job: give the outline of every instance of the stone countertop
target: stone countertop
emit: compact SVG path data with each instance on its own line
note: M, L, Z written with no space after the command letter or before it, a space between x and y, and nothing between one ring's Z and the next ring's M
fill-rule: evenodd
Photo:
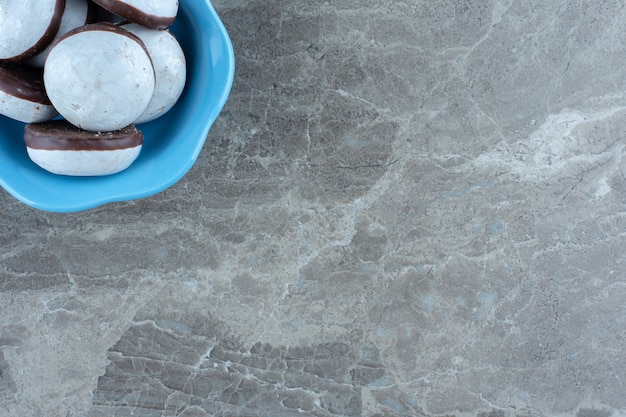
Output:
M153 197L66 215L36 211L0 191L0 415L13 417L200 416L473 416L554 416L603 417L626 415L626 102L626 10L621 2L480 0L379 1L219 0L213 2L233 40L238 65L231 95L192 170L176 185Z

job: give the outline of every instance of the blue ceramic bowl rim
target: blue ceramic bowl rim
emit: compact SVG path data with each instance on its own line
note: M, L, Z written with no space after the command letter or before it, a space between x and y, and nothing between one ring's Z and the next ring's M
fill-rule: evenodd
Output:
M54 212L74 212L86 210L110 203L143 198L159 193L176 183L189 171L196 161L204 145L210 129L226 103L233 83L235 66L234 50L226 29L209 0L180 0L179 19L182 13L187 23L193 26L191 32L206 36L213 33L218 34L207 40L211 45L205 45L205 39L194 39L194 42L210 48L214 47L219 57L214 56L211 49L200 57L188 57L189 68L215 69L214 66L219 66L220 85L214 86L210 100L203 96L202 92L194 91L189 98L190 103L184 103L184 109L193 108L195 114L201 122L184 127L185 149L176 149L175 144L165 145L168 156L174 163L163 169L150 167L140 170L157 161L150 161L148 156L143 157L148 141L147 137L139 159L124 172L110 176L98 177L66 177L44 172L38 167L11 171L11 178L6 178L7 168L0 170L0 185L11 195L26 204L37 209ZM140 186L125 188L121 187L127 175L134 175L137 171L132 171L135 164L143 168L138 168L142 181ZM156 130L167 124L167 120L157 119L156 123L161 125L149 129ZM157 173L158 178L145 178L149 173ZM189 78L187 87L195 85L194 80ZM191 72L190 77L201 75ZM58 189L54 189L54 184L59 184ZM219 58L219 63L211 62ZM16 125L11 129L18 130ZM142 125L137 126L142 130Z

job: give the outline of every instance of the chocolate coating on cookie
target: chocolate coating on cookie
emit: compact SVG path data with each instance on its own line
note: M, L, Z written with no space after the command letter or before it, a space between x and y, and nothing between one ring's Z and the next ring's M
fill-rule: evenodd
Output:
M112 13L130 21L152 29L166 29L172 24L176 17L178 8L178 0L173 0L92 0L97 4Z
M58 112L56 111L45 93L41 70L22 65L5 63L0 65L0 113L15 120L27 123L38 122L49 120L57 116Z
M52 120L46 122L29 124L25 127L24 134L24 140L28 148L47 150L73 150L100 151L115 150L133 148L143 144L143 134L133 125L131 125L119 130L111 132L91 132L79 129L68 122L64 120Z
M43 82L43 75L42 71L25 65L11 64L0 64L0 90L16 97L43 104L51 104L45 92Z

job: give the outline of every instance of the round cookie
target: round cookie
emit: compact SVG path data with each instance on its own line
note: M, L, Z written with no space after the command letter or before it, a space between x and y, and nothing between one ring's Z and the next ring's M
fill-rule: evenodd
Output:
M66 0L65 8L58 31L51 43L42 51L27 61L29 65L37 67L43 67L47 56L54 40L59 38L66 33L73 29L84 25L93 22L95 18L96 6L90 0Z
M143 142L143 134L132 125L118 131L102 133L90 132L79 129L64 120L52 120L47 122L26 125L24 132L24 139L30 159L42 168L54 174L74 176L99 176L115 174L124 170L130 166L140 153Z
M0 113L15 120L26 123L32 123L46 121L52 119L58 115L58 113L49 100L45 92L41 71L27 66L14 64L2 64L0 67Z
M65 6L65 0L3 0L0 4L0 60L16 62L23 61L37 54L49 45L58 31Z
M133 123L146 109L153 95L155 83L155 75L151 60L141 40L133 34L110 23L95 23L75 29L62 36L55 44L47 57L44 69L44 82L48 97L59 113L71 123L82 129L97 132L105 132L118 130Z
M130 21L152 29L165 29L169 27L175 19L178 12L178 0L92 0L97 4L114 14L122 17Z
M152 60L156 78L155 89L151 100L145 111L132 123L139 124L151 121L163 115L173 107L182 93L185 85L186 77L186 62L183 50L174 36L167 30L152 30L135 23L130 23L119 26L138 36L143 42Z

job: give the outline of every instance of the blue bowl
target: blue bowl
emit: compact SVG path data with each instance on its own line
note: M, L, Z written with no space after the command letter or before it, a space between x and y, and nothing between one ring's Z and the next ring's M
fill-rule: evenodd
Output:
M74 212L93 208L107 203L148 197L162 191L175 183L187 173L197 159L210 129L228 98L234 77L234 54L232 44L225 28L216 13L209 0L180 0L178 17L170 29L180 43L186 55L188 68L187 84L180 99L170 111L157 120L137 126L144 134L144 144L140 155L129 168L117 174L98 177L74 177L51 174L37 166L29 159L23 140L23 124L0 115L0 185L9 193L27 205L42 210L56 212Z

